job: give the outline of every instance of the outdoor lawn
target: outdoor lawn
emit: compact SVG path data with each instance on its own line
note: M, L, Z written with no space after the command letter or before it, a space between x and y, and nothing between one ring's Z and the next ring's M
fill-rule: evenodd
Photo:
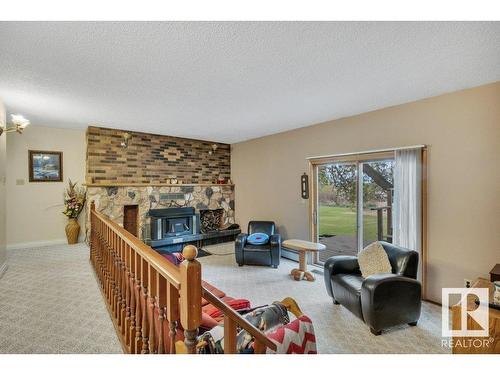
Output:
M353 209L345 207L336 207L320 205L319 212L319 222L320 226L319 231L320 235L328 234L333 235L354 235L356 226L356 211ZM375 211L365 210L364 215L364 239L373 241L377 240L377 220ZM384 224L385 222L385 212L384 214Z

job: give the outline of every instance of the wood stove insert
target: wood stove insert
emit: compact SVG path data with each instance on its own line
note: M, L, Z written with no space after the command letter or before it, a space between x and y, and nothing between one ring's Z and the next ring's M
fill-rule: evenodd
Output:
M230 229L222 229L223 209L207 210L201 210L199 214L193 207L177 208L153 209L148 212L151 219L151 240L146 242L153 248L160 252L179 252L186 244L192 244L198 247L219 243L233 241L241 231L237 225L233 225Z

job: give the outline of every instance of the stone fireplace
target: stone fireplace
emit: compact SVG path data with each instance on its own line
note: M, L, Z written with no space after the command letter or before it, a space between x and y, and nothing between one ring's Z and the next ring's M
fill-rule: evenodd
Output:
M150 240L151 224L151 219L148 214L151 209L193 207L196 213L209 212L217 212L218 217L217 222L220 227L229 225L234 223L234 186L230 185L154 186L100 186L88 185L87 205L95 201L96 210L104 214L120 225L124 225L124 206L137 205L138 209L138 237L144 241Z
M150 210L173 208L190 208L198 215L206 210L217 210L216 219L209 228L213 229L216 221L222 228L234 223L234 186L215 184L220 180L228 181L230 177L230 145L207 141L96 127L88 127L87 132L87 161L86 165L87 203L95 202L96 210L119 224L135 231L140 239L146 242L151 241L151 218L148 214ZM127 146L123 146L123 137L126 133L128 137ZM179 220L175 229L180 230L182 224ZM87 232L89 219L87 214Z

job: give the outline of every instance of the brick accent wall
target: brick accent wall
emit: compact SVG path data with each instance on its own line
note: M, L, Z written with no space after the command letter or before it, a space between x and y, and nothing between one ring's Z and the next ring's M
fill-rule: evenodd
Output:
M87 131L87 161L86 180L88 184L99 183L166 183L168 179L174 178L185 184L191 184L214 183L218 177L230 179L230 145L218 143L218 149L210 155L209 152L212 148L213 142L136 132L94 127L89 127ZM131 137L126 148L120 146L125 132L129 133Z

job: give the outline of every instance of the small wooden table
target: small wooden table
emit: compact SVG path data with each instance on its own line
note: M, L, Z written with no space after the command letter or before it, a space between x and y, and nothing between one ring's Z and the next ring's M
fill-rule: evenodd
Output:
M487 354L491 353L500 354L500 311L489 307L489 338L485 338L490 340L488 345L472 345L470 340L475 338L473 337L454 337L453 340L454 344L452 350L452 354ZM467 310L472 311L476 309L477 307L474 296L469 295L466 301L462 301L452 307L452 325L453 329L461 329L461 312L462 304L467 305ZM486 279L482 278L478 278L474 283L473 288L489 288L490 294L490 302L493 298L493 292L494 288L493 284ZM468 317L467 324L470 329L481 329L482 327L476 322L472 318ZM476 338L480 340L484 338Z
M500 281L500 264L496 264L492 270L490 272L490 281L492 282L496 281Z
M316 252L325 250L326 246L322 244L306 241L293 239L283 241L282 246L289 249L296 250L299 255L299 268L291 270L291 274L296 281L301 281L299 280L305 279L308 281L314 281L315 277L309 272L307 270L306 256L307 252Z

